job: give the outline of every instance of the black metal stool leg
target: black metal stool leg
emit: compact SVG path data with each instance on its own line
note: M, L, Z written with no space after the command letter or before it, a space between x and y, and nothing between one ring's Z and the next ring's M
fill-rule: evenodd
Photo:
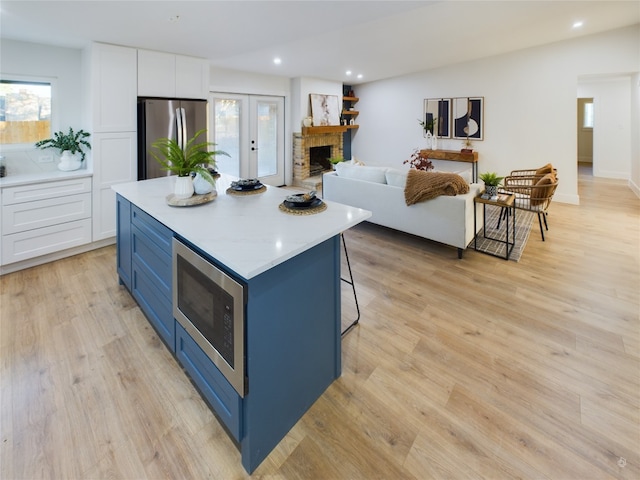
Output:
M348 254L347 248L343 232L341 233L341 237L345 255L346 262L348 267L349 279L341 278L341 280L350 285L351 285L354 297L357 315L357 317L341 334L342 337L347 333L354 327L358 324L360 317L360 311L356 291L349 259Z

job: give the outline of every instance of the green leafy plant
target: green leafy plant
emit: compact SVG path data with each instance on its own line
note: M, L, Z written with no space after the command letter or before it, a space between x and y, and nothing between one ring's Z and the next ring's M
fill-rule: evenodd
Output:
M344 158L342 157L333 157L328 159L331 164L335 165L339 163L344 161Z
M499 186L502 181L504 178L497 175L497 173L493 172L486 172L479 175L479 178L483 181L485 185L490 186Z
M425 132L428 131L432 132L433 135L435 132L435 127L437 123L437 118L435 117L431 117L433 118L429 121L423 121L418 119L418 121L421 126Z
M182 177L188 176L193 172L198 173L207 181L215 186L215 180L207 169L207 166L216 167L215 158L216 155L224 155L229 156L229 154L220 150L208 150L210 146L212 149L217 144L210 142L196 142L198 137L207 131L203 129L196 132L192 138L188 140L183 149L176 140L167 138L161 138L153 142L152 145L157 151L151 150L149 153L159 162L163 169Z
M54 133L54 137L36 142L35 146L42 149L51 148L55 148L59 150L60 154L67 150L72 154L81 153L81 161L84 161L85 157L84 147L91 149L90 143L85 139L90 136L90 133L85 132L81 129L76 132L70 127L68 133L64 133L61 131Z

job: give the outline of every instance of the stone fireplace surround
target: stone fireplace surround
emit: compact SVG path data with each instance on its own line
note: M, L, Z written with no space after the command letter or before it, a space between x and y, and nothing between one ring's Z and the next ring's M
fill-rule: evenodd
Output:
M330 147L330 157L343 157L343 136L342 132L337 133L305 133L295 132L293 135L293 185L300 187L317 189L321 186L322 180L322 175L316 175L312 177L310 173L311 151L311 147L319 147L326 146Z

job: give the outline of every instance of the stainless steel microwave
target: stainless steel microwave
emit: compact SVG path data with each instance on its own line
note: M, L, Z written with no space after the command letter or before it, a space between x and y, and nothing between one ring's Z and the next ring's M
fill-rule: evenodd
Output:
M242 398L246 393L245 356L244 352L245 314L245 286L234 279L180 240L174 238L172 250L173 276L173 312L175 318L189 334L216 366Z

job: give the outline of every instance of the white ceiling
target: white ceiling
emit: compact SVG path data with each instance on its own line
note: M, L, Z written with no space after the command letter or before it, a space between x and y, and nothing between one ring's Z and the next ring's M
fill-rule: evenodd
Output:
M311 0L213 1L55 1L1 0L0 5L0 36L4 38L69 47L83 48L90 40L208 58L212 65L224 68L290 77L312 77L354 84L396 76L586 35L640 23L640 1L519 1L448 0L442 1L315 1ZM579 20L585 22L582 28L572 30L572 24ZM282 58L280 66L272 63L275 56ZM351 77L345 76L346 69L354 72ZM354 78L359 72L363 75L361 81Z

